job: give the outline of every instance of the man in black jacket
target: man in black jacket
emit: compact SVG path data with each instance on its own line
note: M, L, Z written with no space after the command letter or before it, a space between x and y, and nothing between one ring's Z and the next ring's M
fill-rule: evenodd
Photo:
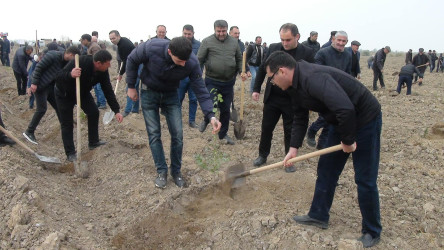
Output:
M330 129L327 146L342 145L342 151L322 155L318 162L316 184L312 203L308 215L294 216L294 220L299 224L310 225L325 229L328 229L329 214L333 201L337 182L351 152L353 156L353 163L358 193L358 201L362 217L362 236L357 240L362 241L364 247L370 247L375 245L379 242L382 229L380 217L379 197L377 183L380 153L380 138L382 123L381 105L368 89L353 77L335 68L312 64L303 61L297 62L288 54L281 52L274 52L266 61L267 76L271 77L271 82L283 90L288 92L294 102L295 108L290 149L284 160L284 165L289 166L288 160L297 156L298 149L302 144L309 120L309 109L322 114L330 125Z
M411 94L411 90L413 75L415 72L420 77L419 81L422 82L423 74L421 74L417 67L415 67L412 63L408 63L408 64L402 67L400 72L399 75L399 79L397 89L398 94L400 94L401 90L401 86L405 83L407 86L407 93L405 94L409 95Z
M430 63L430 61L427 55L425 53L424 55L424 50L425 49L421 48L419 49L419 53L414 56L412 62L413 65L416 66L422 75L422 78L424 78L424 74L427 67ZM418 79L418 74L415 74L415 83ZM421 82L417 85L422 85L422 80Z
M291 130L291 125L293 121L293 110L290 96L279 88L267 81L265 89L264 97L263 120L262 118L261 137L259 147L259 156L253 162L254 166L259 166L265 163L270 152L272 138L274 129L280 118L282 116L283 122L284 136L285 152L287 153L290 146ZM283 51L289 54L296 60L304 60L311 63L314 63L313 53L311 49L303 45L298 43L300 36L297 26L291 23L287 23L282 25L279 31L281 43L277 43L271 44L267 56L275 51ZM266 59L265 58L259 68L256 77L255 85L252 96L253 100L258 101L261 89L261 86L265 78L266 74L264 63ZM294 172L295 170L294 166L284 169L288 172Z
M318 32L314 31L311 31L310 33L310 37L305 41L301 43L306 46L311 48L313 51L314 55L316 55L317 51L321 50L320 49L320 44L321 43L317 42L318 34Z
M386 58L386 56L391 50L389 46L386 46L386 47L379 50L377 52L375 55L373 65L372 67L374 75L373 84L373 89L374 91L378 90L377 83L378 79L379 79L381 87L381 88L385 88L385 86L383 76L383 71L384 65Z
M265 51L261 44L262 42L262 38L258 35L255 39L255 43L248 46L247 50L246 51L246 61L248 64L251 75L250 92L251 93L253 93L254 83L255 85L256 74L259 67L264 59L265 53Z
M66 155L69 161L76 161L76 152L73 139L73 109L76 103L76 77L80 77L81 91L81 107L87 116L88 124L89 150L91 150L107 143L99 140L98 128L99 120L99 111L90 92L95 84L100 83L108 103L114 113L118 123L124 119L120 113L120 108L113 91L109 76L108 70L112 56L107 50L100 50L93 56L89 55L81 56L79 60L79 68L75 68L75 63L72 59L57 75L55 89L55 97L60 116L62 138Z
M16 78L18 95L25 95L26 93L26 88L28 73L27 68L28 64L32 59L32 57L30 56L33 51L33 47L28 45L22 48L20 48L16 51L13 62L12 66L15 78Z
M113 30L109 32L109 38L111 42L117 46L118 53L123 64L119 73L118 78L119 82L121 80L126 71L126 63L128 55L130 54L135 47L133 43L128 39L125 37L121 37L119 32L117 30Z
M23 134L26 139L35 144L38 144L34 133L40 121L47 111L47 102L49 102L56 112L56 113L60 121L60 116L55 99L54 92L55 79L59 71L66 65L68 61L72 60L76 54L80 54L79 49L75 46L70 46L65 52L57 51L51 51L47 52L41 61L37 65L32 76L32 83L30 87L31 92L34 93L36 104L36 110L31 121L30 122L27 129Z
M406 65L410 63L412 63L412 49L408 49L410 50L406 53L405 63Z

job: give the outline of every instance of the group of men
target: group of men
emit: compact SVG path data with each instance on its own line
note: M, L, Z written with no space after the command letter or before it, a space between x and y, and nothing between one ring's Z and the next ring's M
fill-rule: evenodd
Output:
M183 139L181 104L185 92L196 97L204 114L204 119L198 127L194 121L197 104L190 102L189 126L204 131L209 123L222 142L231 145L235 143L228 135L230 108L234 97L233 88L238 75L244 80L252 76L250 89L253 100L258 101L264 80L268 78L265 85L263 115L258 158L254 160L254 165L259 166L265 163L270 152L273 132L281 116L283 120L285 149L287 155L284 159L286 172L295 172L295 167L287 161L296 156L307 132L310 109L318 113L326 134L322 147L342 144L343 151L321 156L318 165L318 174L312 205L308 215L293 217L297 223L312 225L322 228L328 228L329 216L337 181L350 154L353 154L355 177L358 188L358 199L363 219L361 240L365 248L379 243L381 229L377 180L379 161L380 134L382 121L381 108L375 97L360 83L359 42L353 40L351 48L345 48L349 37L345 31L332 32L331 40L322 48L316 43L317 33L312 31L307 41L308 46L299 43L300 35L296 24L286 23L279 28L280 43L271 44L266 53L260 45L262 41L260 35L246 49L248 67L246 73L242 72L242 50L238 26L232 26L228 35L228 23L224 20L215 20L214 33L203 39L201 43L194 39L194 28L190 25L184 25L181 37L167 39L165 26L161 25L157 27L156 37L136 46L116 30L109 32L109 40L116 45L122 64L118 77L119 81L126 72L127 96L133 102L140 101L148 136L150 148L157 171L155 187L166 188L169 171L177 187L184 187L186 183L181 174ZM76 161L76 152L73 141L73 108L76 103L75 79L80 76L81 88L81 107L88 118L89 149L93 149L106 143L98 138L99 111L90 92L94 85L99 84L119 123L124 119L113 91L108 71L112 57L108 50L97 50L93 55L80 55L80 67L76 67L72 58L81 51L70 46L65 52L48 52L36 66L31 87L36 97L38 110L24 135L35 142L34 129L46 110L46 100L55 108L61 125L63 144L68 160ZM167 164L161 137L160 114L165 116L171 138L170 169ZM29 61L29 54L24 47L24 59ZM219 120L215 117L214 108L219 108ZM88 35L84 46L91 46ZM140 95L136 87L139 80ZM201 78L205 69L205 79Z

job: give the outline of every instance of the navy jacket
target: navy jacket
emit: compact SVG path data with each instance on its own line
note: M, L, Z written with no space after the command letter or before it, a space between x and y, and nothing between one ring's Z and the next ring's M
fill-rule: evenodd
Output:
M324 48L331 46L332 42L331 38L329 41L322 45L321 49Z
M32 59L32 57L26 54L25 50L26 48L26 46L18 49L15 54L12 66L13 70L14 71L22 75L27 76L28 76L27 68L28 66L29 61L33 60Z
M140 77L142 84L146 85L149 89L156 91L164 92L177 91L180 81L186 77L190 77L190 83L193 90L197 97L203 112L208 119L214 116L213 109L213 105L208 91L202 79L202 72L197 58L195 54L191 53L190 57L186 62L184 67L175 64L168 53L169 40L161 39L152 39L135 48L128 57L126 70L127 74L126 81L129 88L135 88L138 68L141 63L143 67Z
M343 52L340 52L333 47L334 46L328 46L330 47L323 48L318 51L315 56L315 63L321 65L333 67L343 71L349 74L351 74L351 65L352 59L351 54L350 54L344 50Z
M357 59L357 63L356 72L354 73L359 74L361 73L360 66L360 53L358 50L356 53ZM352 56L353 56L353 52L352 47L346 47L345 50L347 52ZM351 67L353 66L351 61Z
M295 114L293 120L292 132L290 146L298 148L301 147L307 130L309 119L309 110L319 112L329 124L337 125L337 130L341 140L344 144L349 145L353 144L356 140L356 136L357 130L376 118L381 113L381 106L377 100L366 87L353 77L340 70L334 68L308 63L304 61L299 61L294 71L293 82L292 86L287 90L295 105Z
M67 63L64 59L64 52L58 51L48 51L42 59L37 65L33 73L32 77L33 79L31 83L38 86L37 91L41 91L45 89L49 86L53 86L52 82L53 84L58 73Z
M95 84L100 83L103 92L108 103L110 107L115 114L120 113L120 107L117 101L111 84L108 70L104 72L94 71L93 57L90 55L84 55L79 57L79 67L81 68L81 72L80 81L81 87L80 96L91 95L90 92ZM69 61L63 69L58 72L56 79L56 88L66 97L75 99L76 93L76 79L71 77L71 70L75 67L75 63L74 59Z
M2 51L4 53L8 53L9 55L10 51L10 41L7 39L6 38L3 42Z

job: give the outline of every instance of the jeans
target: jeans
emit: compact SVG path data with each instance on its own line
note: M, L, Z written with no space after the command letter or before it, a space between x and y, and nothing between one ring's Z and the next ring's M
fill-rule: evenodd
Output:
M3 66L5 66L9 67L10 65L9 53L3 52L2 60Z
M207 77L205 81L207 88L210 93L211 100L214 100L215 95L214 91L210 91L215 88L216 92L222 96L223 102L217 102L217 106L220 112L220 116L219 120L221 123L221 128L218 134L219 139L223 139L227 134L229 128L230 112L230 107L232 103L234 95L233 88L235 81L235 77L233 80L226 82L222 82L211 79ZM205 118L205 122L209 123L209 119Z
M250 93L253 93L254 86L257 72L259 70L259 66L249 66L250 72L252 76L250 86Z
M368 66L369 70L371 67L372 69L373 61L369 62L368 61Z
M27 76L19 73L15 71L13 71L17 82L17 87L18 95L24 95L26 94Z
M178 90L178 96L181 104L181 106L184 99L186 93L188 92L189 106L189 123L194 122L195 122L195 120L197 109L197 98L190 86L190 81L189 77L186 78L180 81L180 84Z
M76 103L76 94L70 94L66 95L59 90L56 86L54 89L56 101L60 116L61 131L62 139L64 145L64 149L67 156L76 153L73 137L73 109ZM99 142L98 126L99 124L99 111L97 106L94 101L94 99L90 92L81 95L81 108L87 116L88 126L88 139L90 144ZM79 125L81 121L77 121L78 125Z
M435 61L434 60L430 60L430 73L432 73L435 68Z
M128 113L132 112L134 113L138 113L139 111L139 98L137 101L133 101L132 99L127 96L127 98L126 96L127 102L124 111L124 112ZM140 74L143 68L143 64L140 64L138 70L138 76L136 80L135 88L138 94L139 92ZM126 92L128 92L128 87L126 87Z
M403 83L406 83L407 87L407 93L405 94L410 95L411 93L412 81L412 77L408 75L400 75L399 78L398 82L397 91L399 94L401 91L401 87Z
M385 87L383 76L383 73L377 68L373 67L374 78L373 79L373 89L376 90L377 88L377 83L378 79L379 79L381 87Z
M322 130L321 134L318 139L318 144L320 147L321 148L325 148L327 143L329 127L329 125L321 115L319 115L317 120L311 124L309 128L308 127L308 132L307 132L309 135L314 137L321 128L322 128Z
M94 85L94 89L97 101L97 107L106 106L106 100L103 91L102 91L100 83L96 83L98 84Z
M379 237L382 230L380 219L380 211L379 196L377 182L380 154L380 138L382 123L382 114L379 114L376 118L368 123L363 127L358 129L356 139L357 147L356 151L352 153L354 171L358 194L358 201L362 217L362 234L368 233L373 237ZM328 222L329 218L329 213L334 197L336 185L350 154L344 153L342 150L321 156L318 163L316 184L312 204L308 215L313 218L323 221ZM335 126L331 125L329 133L327 145L328 147L340 144L340 139Z
M142 89L141 94L142 109L149 140L149 144L156 168L157 168L157 173L167 173L168 169L165 158L161 136L160 114L165 116L171 138L170 148L171 172L173 176L180 173L182 160L183 142L182 120L181 111L181 106L179 102L177 91L167 92L160 92L149 89Z
M34 94L36 102L36 110L29 125L28 124L27 132L32 133L34 133L41 120L45 114L47 110L47 102L49 102L56 112L57 116L60 122L60 118L54 93L54 85L50 85L49 87L43 90L37 91Z

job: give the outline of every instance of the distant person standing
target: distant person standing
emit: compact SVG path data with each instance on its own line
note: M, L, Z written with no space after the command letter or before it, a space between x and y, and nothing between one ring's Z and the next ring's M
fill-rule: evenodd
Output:
M232 26L229 31L229 35L237 40L238 43L240 48L241 53L242 55L245 50L245 47L249 45L243 43L240 39L240 32L238 26Z
M3 66L4 66L3 53L3 47L4 43L3 39L0 39L0 60Z
M264 55L267 55L269 48L267 47L267 43L265 42L263 42L263 45L262 45L264 49Z
M358 80L361 79L360 60L360 55L359 48L361 44L357 41L355 40L351 42L351 47L347 47L346 50L352 56L351 69L351 75L358 79Z
M188 93L189 107L189 127L194 128L198 128L198 126L195 122L195 118L197 110L197 98L191 87L191 82L189 77L185 77L187 78L181 80L179 86L178 90L179 100L182 106L182 104L186 93ZM192 51L196 56L201 44L202 43L194 38L194 27L188 24L183 27L182 35L186 38L191 41L192 47Z
M405 94L409 95L411 94L411 90L413 75L414 74L416 73L420 77L419 81L422 82L423 74L421 74L419 70L412 63L408 63L408 64L402 67L400 73L399 72L399 77L397 89L398 94L400 94L402 85L405 84L407 85L407 93Z
M378 50L375 56L372 68L373 70L374 75L373 82L373 89L374 91L378 90L377 82L379 78L381 88L385 88L385 86L383 76L383 71L384 65L386 58L386 56L391 50L389 46L385 46L387 47Z
M412 56L413 58L412 53L412 49L408 49L410 50L406 53L405 63L406 65L410 63L412 63Z
M321 48L325 48L331 46L333 40L335 36L337 31L331 31L331 36L329 40L329 41L324 44L323 44Z
M264 49L261 45L262 41L262 39L259 35L255 39L255 43L251 45L249 45L246 51L246 61L248 64L251 75L250 90L250 94L254 93L253 92L256 76L257 70L258 72L259 67L264 59L265 54Z
M17 83L17 87L18 95L25 95L26 93L26 88L28 77L28 73L27 69L29 61L31 61L32 57L30 56L33 51L33 47L28 45L26 46L18 49L15 54L13 62L12 67Z
M412 62L413 65L417 67L421 74L423 75L423 80L424 78L424 74L427 67L430 64L428 56L425 53L424 55L424 50L425 49L421 48L419 49L419 53L414 56ZM418 74L415 74L415 83L418 79ZM417 85L421 85L424 83L422 82L421 82Z
M10 41L8 40L6 35L3 35L3 39L2 54L2 60L3 66L10 67L10 62L9 55L11 47L10 45Z
M370 55L368 59L367 58L368 69L372 68L374 57L374 55Z
M318 34L318 32L314 31L311 31L309 36L306 41L302 42L303 45L310 47L313 51L314 55L320 50L320 44L321 43L317 42Z
M156 29L156 36L152 38L154 38L170 40L167 36L166 38L167 29L166 31L166 26L164 25L158 25Z
M436 69L436 72L439 72L440 68L442 73L443 69L442 71L443 63L443 55L441 52L438 58L438 61Z
M433 52L430 53L430 73L432 73L435 68L436 62L436 60L439 58L436 56L436 52L434 49Z

